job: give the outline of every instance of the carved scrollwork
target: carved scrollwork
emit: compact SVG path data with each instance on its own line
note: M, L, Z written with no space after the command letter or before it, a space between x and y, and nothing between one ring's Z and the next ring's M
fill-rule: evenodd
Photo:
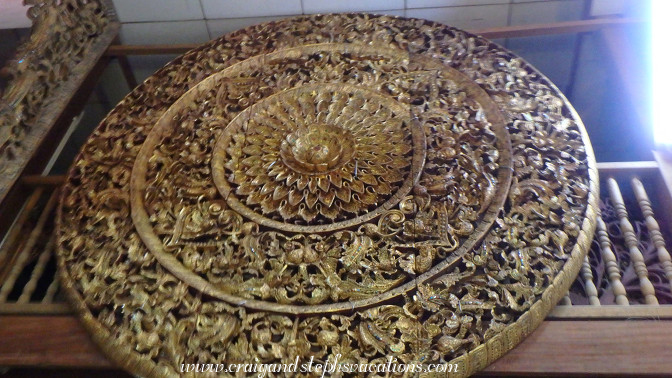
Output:
M32 22L30 37L19 46L14 56L1 71L8 77L9 84L0 97L0 199L4 197L23 167L38 147L40 142L59 113L54 107L54 103L73 95L76 88L71 82L80 79L85 70L91 69L98 56L116 34L118 26L111 4L104 0L81 1L77 0L24 0L25 5L29 6L27 14Z

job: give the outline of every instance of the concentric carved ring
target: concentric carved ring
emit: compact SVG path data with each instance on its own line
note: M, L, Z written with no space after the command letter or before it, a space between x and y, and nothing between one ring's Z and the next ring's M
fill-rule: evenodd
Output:
M412 59L401 51L371 46L325 44L281 51L250 58L201 81L181 97L162 115L140 149L131 180L131 208L135 226L146 245L165 267L189 284L215 297L250 308L295 313L342 312L384 301L409 291L452 266L485 235L505 199L511 177L510 142L499 110L489 97L462 74L430 58ZM364 85L356 85L357 77L343 82L307 83L279 88L272 69L285 70L290 63L314 70L326 61L335 66L355 67L372 57L395 70ZM227 249L248 265L259 266L258 277L250 277L228 262L215 270L192 259L207 260ZM230 112L218 106L224 95L237 92L259 99L225 121ZM371 283L372 265L363 261L380 259L380 250L394 254L385 276L380 275ZM271 274L276 260L294 286L273 288L264 277ZM176 202L175 197L182 197L174 223L160 213L176 211L164 206ZM263 95L260 75L274 83L274 91ZM198 195L173 191L175 179L184 187L193 187ZM203 159L185 158L183 147L202 152ZM210 180L221 196L202 188ZM215 138L211 148L202 143Z

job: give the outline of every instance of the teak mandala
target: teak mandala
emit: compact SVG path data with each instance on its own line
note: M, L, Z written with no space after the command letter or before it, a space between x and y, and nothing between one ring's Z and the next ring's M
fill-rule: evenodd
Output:
M392 357L404 364L457 364L457 376L470 375L491 363L533 331L568 288L580 267L594 232L597 183L595 163L583 125L564 97L550 82L522 60L482 38L430 21L361 14L306 16L250 27L215 40L174 60L132 91L107 117L88 140L70 171L62 195L58 222L59 266L64 286L90 333L109 357L130 372L145 376L179 375L181 364L282 363L339 358L342 364L386 363Z

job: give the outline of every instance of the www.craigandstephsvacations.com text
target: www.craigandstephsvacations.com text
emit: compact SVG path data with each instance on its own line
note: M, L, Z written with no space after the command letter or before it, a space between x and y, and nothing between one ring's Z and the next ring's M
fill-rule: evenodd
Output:
M276 363L272 364L256 364L252 363L226 364L181 364L181 373L247 373L246 375L255 375L260 378L277 373L319 373L323 378L335 373L416 373L426 372L453 373L457 372L457 364L423 364L417 363L411 364L399 363L396 358L390 357L386 363L377 363L363 364L343 362L339 361L342 355L338 354L332 359L322 362L311 357L309 361L300 363L299 356L293 363L285 364Z

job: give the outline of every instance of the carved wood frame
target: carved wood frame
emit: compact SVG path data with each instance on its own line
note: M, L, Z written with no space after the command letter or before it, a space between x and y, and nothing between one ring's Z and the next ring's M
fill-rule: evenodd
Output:
M0 97L0 203L5 199L40 146L51 142L44 140L72 99L80 86L118 34L120 25L111 0L24 0L24 4L30 6L27 13L32 22L30 37L17 49L14 59L9 60L3 70L9 75L9 84Z

